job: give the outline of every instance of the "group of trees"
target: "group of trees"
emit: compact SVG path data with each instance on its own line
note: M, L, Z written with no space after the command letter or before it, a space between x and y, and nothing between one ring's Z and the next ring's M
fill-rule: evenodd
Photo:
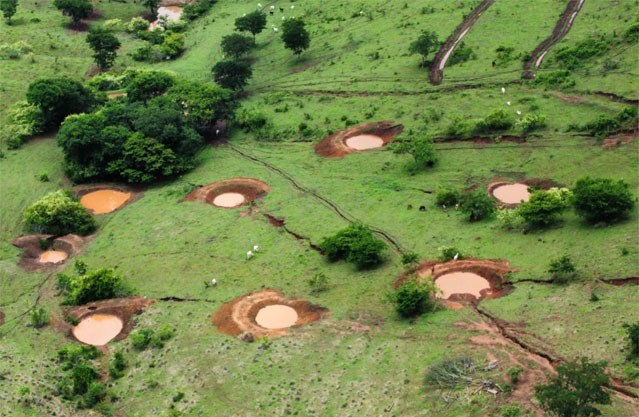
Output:
M64 153L65 169L70 178L77 182L96 180L112 180L133 183L148 183L184 172L193 166L195 154L204 143L203 135L211 138L216 121L229 118L235 109L232 93L222 88L212 85L177 79L163 72L141 72L132 78L127 87L127 98L108 102L96 111L68 116L61 125L56 140ZM69 102L59 101L51 104L51 114L56 114L55 121L62 119L62 115L78 112L80 106L68 107ZM36 86L49 85L36 81ZM65 95L57 91L54 96ZM36 96L47 98L45 93ZM38 92L39 88L29 89Z

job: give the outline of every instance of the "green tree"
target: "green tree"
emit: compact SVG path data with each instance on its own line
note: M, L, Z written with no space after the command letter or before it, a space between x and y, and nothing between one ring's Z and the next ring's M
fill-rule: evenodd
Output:
M468 220L472 222L481 220L489 217L495 212L495 205L493 200L487 193L482 190L475 190L462 193L459 199L460 209L463 214L467 216Z
M436 50L439 45L436 33L431 31L422 31L419 37L409 45L409 52L411 55L418 54L420 55L422 59L419 67L425 67L427 63L427 57L432 51Z
M227 60L216 63L212 70L215 82L222 87L237 91L242 89L248 82L248 81L252 76L252 69L250 64L244 62L231 60Z
M122 158L111 165L110 170L122 177L128 182L141 184L150 183L159 178L168 177L181 172L177 167L177 159L175 154L172 150L153 138L145 137L141 132L137 132L130 137L124 144Z
M142 0L142 5L148 8L152 16L156 17L158 7L161 2L161 0Z
M95 301L122 297L130 294L130 292L125 285L122 276L116 273L114 269L105 268L90 271L76 270L76 275L58 274L58 287L66 297L65 303L72 305L80 305Z
M241 31L247 31L251 33L255 39L256 35L262 32L266 26L267 21L266 14L260 11L254 11L236 19L235 22L235 26L236 30Z
M224 53L235 59L240 58L248 53L255 45L255 41L251 37L242 35L238 33L232 33L234 34L227 35L223 37L221 43L221 47Z
M11 23L11 19L17 11L18 0L0 0L0 10L2 12L7 24L10 25Z
M428 281L425 283L417 283L414 279L410 279L397 289L394 293L390 294L389 298L395 305L395 309L400 316L406 318L418 316L424 313L435 310L437 305L435 298L437 289L432 281Z
M86 41L94 52L93 57L100 70L104 70L112 67L117 55L117 51L121 44L117 37L110 32L110 31L103 28L98 28L94 29L91 29L87 36Z
M76 24L82 20L90 16L93 9L93 7L89 0L54 0L54 4L57 9L62 11L66 15L70 16L74 24Z
M577 213L589 223L605 222L612 223L624 219L633 208L635 204L629 184L622 180L615 180L604 178L594 178L586 177L577 181L573 190L573 204Z
M127 97L131 102L140 101L146 102L154 97L164 94L175 82L175 78L169 74L161 71L144 71L138 73L131 81L127 87Z
M72 233L83 235L91 234L96 229L96 225L95 221L89 212L75 199L63 191L60 190L49 194L27 207L24 212L24 220L27 230L37 233L42 233L60 236Z
M627 358L632 361L639 360L639 322L632 324L624 324L623 327L627 334L628 346Z
M414 159L415 163L417 169L423 169L433 167L437 163L438 159L434 145L431 139L424 137L418 137L412 141L409 150L409 152Z
M570 194L568 190L553 189L548 191L540 190L534 191L531 195L529 201L521 204L516 211L529 225L536 227L547 227L557 222L561 214L569 205Z
M487 116L476 124L475 129L476 133L489 133L507 130L511 128L514 123L514 119L509 113L502 109L494 111Z
M295 55L299 55L310 46L310 35L305 26L305 22L299 19L293 19L285 20L282 26L282 39L286 47L294 52Z
M559 365L557 369L557 376L551 379L547 385L539 385L535 387L535 396L544 410L558 417L590 417L602 415L601 411L594 406L598 404L611 404L610 393L604 389L609 386L609 378L605 373L605 362L590 363L586 358L581 358L580 363L570 363Z
M336 233L335 235L325 238L320 242L319 247L328 258L332 262L344 259L348 262L352 262L360 269L368 269L376 267L384 261L383 252L386 247L384 242L376 238L368 228L360 224L352 224L352 225Z
M44 78L36 80L29 85L26 96L28 103L39 107L45 119L44 122L47 128L53 128L59 126L63 119L71 114L86 112L90 110L95 104L95 99L92 93L84 87L81 83L66 77L58 78Z

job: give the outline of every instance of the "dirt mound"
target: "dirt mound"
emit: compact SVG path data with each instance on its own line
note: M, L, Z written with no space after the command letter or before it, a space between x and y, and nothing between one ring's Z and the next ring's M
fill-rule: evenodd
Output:
M89 303L85 305L73 307L65 310L65 317L72 317L76 322L81 322L91 316L97 315L102 316L114 316L122 322L122 330L111 340L121 340L127 337L134 326L133 316L142 313L143 309L153 304L155 301L142 297L130 297L126 298L105 300ZM75 340L82 341L75 337L74 331L75 327L66 321L56 323L56 328Z
M261 181L255 179L245 178L233 178L212 183L197 189L188 194L182 201L196 201L212 205L217 207L232 208L250 204L256 199L262 197L271 191L268 185ZM239 195L244 198L241 201Z
M243 334L251 333L254 338L275 337L287 335L288 327L280 328L265 328L257 324L256 317L265 307L273 306L288 307L294 310L298 317L292 326L297 326L319 320L326 316L329 312L326 308L312 304L304 300L294 299L290 300L285 298L281 292L272 289L268 289L247 294L224 304L212 317L213 324L217 327L220 332L236 337Z
M133 202L138 200L142 195L142 191L139 189L117 184L107 183L95 184L80 185L73 188L73 192L76 197L80 199L81 203L95 215L107 214L116 211Z
M17 264L27 270L32 271L46 269L54 269L65 263L71 255L78 254L93 236L83 237L71 234L60 237L56 237L52 235L40 234L33 234L16 238L11 243L15 246L23 250L20 260Z
M449 290L450 295L445 288L443 293L449 297L445 298L450 302L462 301L475 302L485 298L495 298L503 296L509 293L512 287L508 283L507 274L513 271L509 263L504 260L464 259L442 263L439 261L427 261L423 262L415 269L398 277L394 283L394 288L398 288L408 279L415 276L419 279L433 279L436 283L439 278L449 279L451 278L465 278L460 275L452 275L455 274L472 274L481 278L487 282L488 287L483 290L474 285L469 289L468 293L454 293ZM458 307L454 304L450 304L453 308Z
M347 140L359 137L361 139L355 139L354 146L359 146L357 141L366 142L365 137L374 137L375 142L381 140L381 144L377 143L375 147L379 147L384 146L390 142L399 134L404 130L402 124L395 124L390 121L383 121L381 122L374 122L358 125L345 130L341 130L327 137L315 145L315 152L322 156L330 158L340 158L347 154L357 151L355 148L347 145ZM366 147L370 140L366 143L362 143L360 149L372 149Z

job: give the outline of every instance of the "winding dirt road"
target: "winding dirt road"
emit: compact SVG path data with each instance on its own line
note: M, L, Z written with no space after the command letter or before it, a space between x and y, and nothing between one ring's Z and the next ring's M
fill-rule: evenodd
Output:
M430 82L434 85L439 85L443 80L443 73L446 63L452 55L455 49L479 18L496 0L483 0L462 22L447 39L440 48L431 64L429 71L429 76Z
M542 41L531 54L531 58L524 65L524 78L529 79L534 77L534 71L539 68L549 50L553 46L568 34L575 20L585 1L586 0L570 0L560 18L557 22L551 35Z

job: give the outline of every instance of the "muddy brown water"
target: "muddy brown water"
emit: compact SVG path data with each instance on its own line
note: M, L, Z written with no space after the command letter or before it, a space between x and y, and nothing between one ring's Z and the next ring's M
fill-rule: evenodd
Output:
M240 193L229 192L225 193L219 195L214 198L213 203L215 206L222 207L230 208L239 206L243 204L246 200L245 196Z
M130 199L131 193L114 190L105 189L91 192L82 196L80 201L83 206L91 210L95 214L104 214L109 213L119 208Z
M38 259L38 263L51 263L55 264L60 263L64 261L68 258L68 254L66 252L53 250L47 250L40 255Z
M522 202L527 202L530 198L530 194L527 184L515 183L513 184L507 184L496 187L492 192L495 198L504 203L509 204L518 204Z
M477 298L481 298L481 290L490 289L490 284L488 280L474 273L464 272L454 272L439 276L435 281L436 286L442 291L441 297L447 299L454 294L471 294Z
M383 139L377 136L373 135L359 135L346 139L345 143L349 148L357 150L365 150L378 148L383 147L384 143Z
M104 346L114 338L122 331L123 323L121 319L114 315L102 314L93 314L82 320L73 330L73 334L80 342L91 345L98 346Z
M255 318L256 323L260 326L267 329L279 329L291 327L297 322L298 316L296 310L291 307L284 305L270 305L259 310Z

